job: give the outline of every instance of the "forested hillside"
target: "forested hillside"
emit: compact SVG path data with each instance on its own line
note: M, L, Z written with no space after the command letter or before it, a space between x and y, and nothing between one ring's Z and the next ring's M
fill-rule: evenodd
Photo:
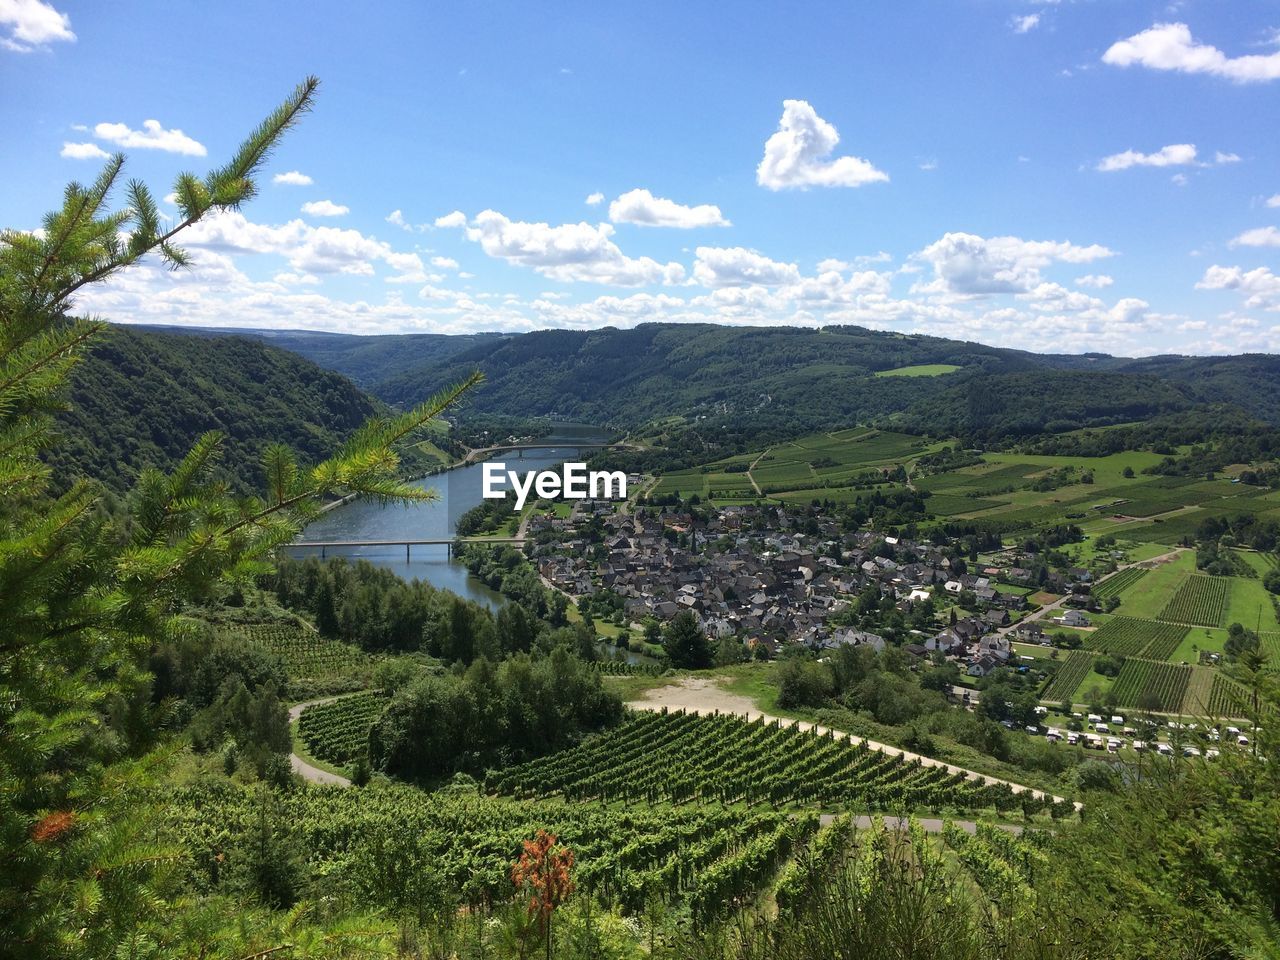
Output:
M558 415L597 423L632 426L662 415L751 413L766 421L796 420L808 425L859 420L903 409L913 398L945 389L949 381L983 371L1030 369L1038 364L1034 355L937 338L880 333L852 327L815 329L734 327L715 325L644 324L634 328L585 331L547 330L480 344L441 362L432 362L377 383L371 390L387 402L404 403L427 384L446 380L460 370L482 369L488 380L471 401L474 409L512 414ZM872 377L875 373L928 364L956 366L960 371L944 376Z
M140 470L148 466L170 469L205 431L218 430L226 434L225 476L240 492L260 491L264 482L260 456L267 444L284 442L311 463L331 455L352 431L380 407L345 378L294 355L245 337L197 337L116 327L92 347L72 373L69 408L59 415L60 444L45 453L58 487L66 487L77 476L95 477L117 492L128 488Z
M488 378L470 401L467 411L518 416L551 416L628 428L667 416L707 417L731 430L744 426L783 435L859 422L879 423L913 432L966 437L977 443L995 443L1041 433L1117 424L1224 403L1266 422L1280 422L1280 359L1271 356L1118 358L1102 354L1069 355L1039 354L941 338L875 331L857 327L799 328L753 328L703 324L643 324L632 329L548 330L519 335L343 337L290 333L272 335L272 341L351 377L388 403L401 404L477 368Z

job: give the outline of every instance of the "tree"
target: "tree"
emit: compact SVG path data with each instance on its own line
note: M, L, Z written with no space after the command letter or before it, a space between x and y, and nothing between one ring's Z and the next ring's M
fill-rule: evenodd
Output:
M60 209L44 217L41 230L0 232L0 624L0 839L0 935L7 948L27 957L99 957L128 952L183 954L185 950L143 947L142 939L166 940L178 935L164 916L167 856L132 787L145 785L153 765L112 715L112 703L131 702L149 683L143 668L149 648L178 635L182 604L215 596L224 583L248 584L279 546L292 540L325 502L348 494L382 500L426 501L435 496L400 480L397 449L480 380L477 373L403 413L377 417L355 432L334 456L305 469L285 446L272 446L264 453L266 488L262 497L237 497L211 478L225 441L219 433L204 434L170 473L146 469L129 497L127 518L101 509L102 488L83 480L54 496L42 452L55 448L51 415L63 402L68 375L77 360L104 332L103 321L75 319L76 294L155 255L175 270L190 263L177 241L184 231L212 212L236 209L256 195L256 174L281 138L311 108L318 82L309 77L253 131L227 163L201 178L184 172L175 181L176 223L164 224L150 190L136 179L125 186L126 206L112 211L110 198L122 179L124 156L111 157L93 184L68 186Z
M664 649L673 666L689 669L700 669L713 666L713 651L709 640L694 613L686 610L678 614L666 627L663 637Z

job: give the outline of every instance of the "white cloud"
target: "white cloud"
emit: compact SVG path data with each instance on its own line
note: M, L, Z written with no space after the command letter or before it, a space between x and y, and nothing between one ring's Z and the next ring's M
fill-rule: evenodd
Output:
M1279 193L1272 196L1265 201L1265 205L1269 208L1280 208L1280 193Z
M714 288L718 287L759 285L764 287L800 282L800 272L797 265L775 261L757 252L740 247L724 248L698 247L692 273L695 281L703 286Z
M95 144L88 142L79 143L65 142L60 152L61 157L72 159L104 159L111 156Z
M279 185L306 186L312 185L314 181L310 176L295 170L275 174L272 179L273 183Z
M1249 246L1253 247L1274 246L1280 246L1280 229L1270 225L1265 227L1251 229L1240 234L1231 241L1231 246Z
M407 231L412 231L412 226L404 217L400 209L395 209L385 218L385 222L401 228Z
M1011 17L1011 26L1015 33L1022 34L1027 33L1040 24L1040 14L1038 13Z
M926 172L936 170L938 166L938 161L932 158L927 160L921 161L918 165L919 169Z
M1189 181L1188 177L1182 173L1178 173L1171 176L1170 181L1175 185L1181 187L1186 186Z
M1114 282L1112 276L1101 274L1089 274L1077 278L1074 282L1078 286L1095 288L1100 289L1111 286Z
M448 214L437 218L434 222L434 226L438 228L448 228L465 227L467 223L467 217L460 211L456 210Z
M1240 162L1242 158L1238 154L1220 151L1215 151L1214 163L1220 165L1232 164Z
M676 262L662 264L648 257L633 258L625 255L611 239L615 229L607 222L594 226L584 222L554 226L544 223L513 221L495 210L484 210L468 223L464 215L457 211L435 221L437 226L464 226L467 239L479 244L488 256L532 269L543 276L566 282L591 282L623 286L639 286L657 283L673 284L684 280L684 268Z
M851 156L830 158L840 140L836 127L818 116L810 103L802 100L785 100L778 131L766 141L764 155L757 169L757 183L772 190L795 188L806 189L812 186L835 187L857 187L868 183L888 181L889 177L866 160Z
M718 206L707 204L689 207L665 198L655 197L646 189L634 189L613 200L609 207L609 219L616 223L629 223L645 226L668 227L683 229L714 226L731 226L730 222L724 218Z
M1146 154L1131 150L1109 156L1099 162L1096 169L1105 172L1119 171L1137 166L1163 167L1192 164L1196 161L1197 150L1194 144L1175 144L1164 146L1157 153Z
M1017 294L1017 299L1029 302L1032 308L1039 311L1078 311L1103 309L1105 306L1102 301L1079 291L1072 291L1054 282L1043 282L1025 293Z
M1238 266L1226 267L1215 265L1207 269L1203 277L1196 285L1196 289L1238 291L1245 296L1245 308L1280 311L1280 278L1264 266L1247 271Z
M1112 251L1100 245L1080 246L1068 242L1050 241L1029 241L1010 236L989 238L959 232L947 234L915 255L913 259L932 266L935 278L931 283L918 285L917 292L958 295L964 297L1029 291L1041 282L1040 270L1054 262L1087 263L1113 255Z
M274 275L273 281L280 284L288 286L299 285L318 285L322 282L316 275L308 273L302 274L290 272L282 272Z
M228 254L266 254L284 257L293 273L374 275L376 264L382 263L399 275L389 279L406 282L415 275L425 275L421 259L417 254L395 251L389 244L364 235L357 230L326 226L315 227L298 218L277 226L255 223L236 210L209 216L194 226L185 234L184 246Z
M166 152L194 156L207 156L207 148L177 128L166 130L158 120L148 119L143 122L143 129L135 130L122 123L99 123L94 126L94 134L99 138L126 148L160 150Z
M458 270L459 264L455 259L441 256L433 256L431 260L432 265L440 269Z
M316 201L310 201L303 204L300 211L305 214L316 217L333 217L346 215L349 211L349 207L335 203L327 199Z
M0 27L9 28L6 36L0 36L0 46L15 52L26 53L45 46L52 42L73 42L77 37L70 27L70 18L42 0L0 0Z
M604 194L598 191L590 194L586 197L585 202L587 205L596 206L603 202L605 198Z
M1124 67L1138 65L1157 70L1207 74L1227 79L1237 83L1264 82L1280 78L1280 51L1271 54L1230 57L1214 46L1200 43L1193 39L1189 27L1183 23L1154 24L1148 29L1112 45L1102 56L1103 63Z

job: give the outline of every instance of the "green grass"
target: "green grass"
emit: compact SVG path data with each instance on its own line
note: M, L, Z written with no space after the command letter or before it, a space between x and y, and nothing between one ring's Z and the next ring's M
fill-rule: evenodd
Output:
M1223 625L1240 623L1248 629L1265 631L1277 626L1275 611L1270 595L1263 586L1260 579L1251 578L1231 577L1229 584L1228 602Z
M891 377L895 376L908 377L932 377L952 373L962 368L958 366L949 364L923 364L903 367L884 371L880 371L875 374L876 377Z
M1142 581L1142 589L1129 592L1122 596L1121 605L1115 612L1119 615L1148 620L1156 619L1174 595L1187 575L1194 571L1194 552L1186 551L1173 560L1156 566Z

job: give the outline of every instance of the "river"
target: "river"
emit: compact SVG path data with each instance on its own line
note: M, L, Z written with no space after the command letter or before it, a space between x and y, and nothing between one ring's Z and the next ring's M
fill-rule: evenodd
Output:
M302 538L309 541L408 540L453 538L456 519L482 501L482 464L455 467L415 482L415 486L434 489L440 496L434 503L381 505L367 501L357 501L332 509L309 525ZM357 557L393 571L406 580L419 579L496 609L502 602L501 596L470 575L463 564L449 559L446 545L414 546L407 559L404 545L325 548L326 556ZM535 443L564 443L554 448L499 452L490 459L507 463L509 469L521 471L550 468L580 455L577 443L606 443L612 436L591 425L554 422L551 434ZM286 548L290 556L301 557L320 554L319 549L293 546Z

